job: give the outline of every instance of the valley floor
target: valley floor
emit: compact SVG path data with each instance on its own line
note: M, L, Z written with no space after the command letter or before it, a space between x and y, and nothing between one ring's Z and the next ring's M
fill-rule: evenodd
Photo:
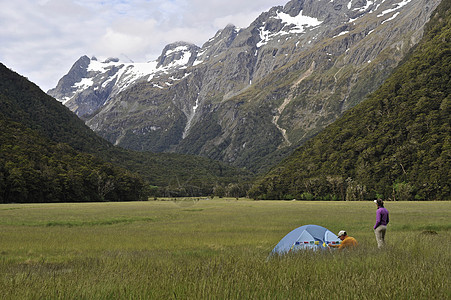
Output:
M48 204L14 204L0 205L0 284L3 299L286 299L450 299L451 231L451 202L387 202L386 206L390 213L390 222L387 234L387 248L381 251L377 249L372 227L375 220L375 207L373 202L262 201L226 199L200 200L195 198L161 201L110 203ZM340 230L345 230L359 241L359 249L351 252L300 253L267 260L268 255L281 238L293 229L306 224L321 225L336 233Z

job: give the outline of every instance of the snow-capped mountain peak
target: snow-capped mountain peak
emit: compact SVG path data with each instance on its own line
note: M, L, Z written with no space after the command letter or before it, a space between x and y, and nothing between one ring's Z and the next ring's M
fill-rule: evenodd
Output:
M96 57L89 58L86 56L81 57L74 65L68 74L61 79L56 88L47 92L63 103L80 116L88 115L93 113L100 107L106 104L108 100L138 82L149 81L161 75L167 75L171 73L175 70L184 69L193 64L197 56L198 47L194 45L182 42L178 42L165 47L161 55L157 60L143 63L129 62L123 62L118 58L108 58L103 61L99 61ZM81 105L80 98L89 99L87 105ZM172 77L172 81L176 78Z

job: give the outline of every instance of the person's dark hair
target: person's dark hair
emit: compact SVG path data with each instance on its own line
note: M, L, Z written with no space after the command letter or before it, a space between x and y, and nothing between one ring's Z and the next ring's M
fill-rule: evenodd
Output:
M377 202L376 202L379 207L384 207L384 203L382 199L377 199Z

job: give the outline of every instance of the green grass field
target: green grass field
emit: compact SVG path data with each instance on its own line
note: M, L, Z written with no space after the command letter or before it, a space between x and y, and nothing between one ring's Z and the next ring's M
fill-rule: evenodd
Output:
M450 279L451 253L451 202L387 202L386 206L390 213L390 222L386 238L388 246L383 250L378 250L372 229L375 221L375 204L371 202L306 202L299 201L203 200L197 201L187 199L183 201L160 201L117 203L43 204L13 204L0 206L0 287L1 299L451 299ZM267 260L268 255L277 242L293 229L306 224L321 225L336 233L343 228L360 242L356 251L315 253L305 252Z

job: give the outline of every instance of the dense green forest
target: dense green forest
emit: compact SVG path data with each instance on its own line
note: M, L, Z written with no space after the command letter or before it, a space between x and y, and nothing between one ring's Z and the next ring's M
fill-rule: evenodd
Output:
M216 190L220 192L223 188L233 194L245 195L249 184L250 174L243 170L231 167L223 163L200 157L167 153L133 152L116 147L98 136L62 104L46 94L30 81L0 64L0 119L3 131L0 137L0 203L9 202L95 201L143 200L150 196L189 196L210 195Z
M66 144L53 142L19 123L0 118L1 129L0 134L0 203L19 202L65 202L142 200L146 199L144 182L140 177L125 170L104 162L92 155L77 151Z
M378 197L395 200L419 200L450 199L451 165L450 125L451 85L451 28L450 1L443 1L436 10L426 27L422 40L401 63L389 79L373 94L291 155L257 182L250 191L250 197L261 199L291 199L360 200Z

